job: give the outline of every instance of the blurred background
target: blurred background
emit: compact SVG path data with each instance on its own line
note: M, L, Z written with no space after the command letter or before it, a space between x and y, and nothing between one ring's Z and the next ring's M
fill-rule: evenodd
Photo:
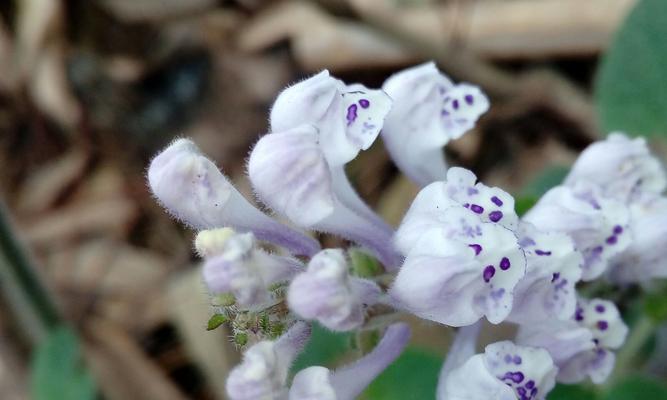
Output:
M225 327L206 331L210 312L191 243L194 234L171 220L155 203L146 187L144 173L151 156L177 136L190 136L251 199L244 170L249 148L267 129L268 110L275 97L285 85L326 68L343 80L378 88L392 72L431 59L456 81L478 83L492 100L492 107L474 130L445 149L451 164L471 168L487 184L500 186L516 195L519 209L524 211L548 188L558 183L581 150L613 129L648 136L654 150L665 160L667 129L667 1L663 0L121 0L0 0L0 398L4 400L35 399L143 399L147 400L224 399L224 378L240 356ZM667 289L657 287L649 297L636 288L603 288L618 302L637 335L624 355L625 365L604 393L587 386L559 387L549 399L666 399L667 357ZM367 391L365 399L432 399L436 376L452 332L416 321L416 338L410 350ZM397 225L418 189L396 171L380 141L349 165L348 173L362 195L391 223ZM318 330L300 365L337 363L350 339Z

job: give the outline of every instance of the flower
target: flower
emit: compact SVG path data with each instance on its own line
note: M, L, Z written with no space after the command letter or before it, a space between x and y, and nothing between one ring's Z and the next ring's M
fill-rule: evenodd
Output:
M218 295L231 293L234 297L237 305L243 308L261 308L271 302L270 286L274 284L288 281L302 269L300 262L293 258L277 256L266 252L256 247L253 233L237 234L227 228L223 228L221 232L212 232L203 234L218 241L214 244L208 242L209 246L218 250L205 262L203 269L204 281L212 295ZM200 245L205 240L199 239Z
M305 369L296 374L289 393L289 400L355 400L369 384L400 355L409 341L410 331L407 325L403 323L396 323L389 326L377 346L369 353L360 359L335 371L331 371L326 368L317 366Z
M393 100L393 105L387 117L382 132L383 139L394 161L403 172L419 185L424 186L432 182L445 178L446 166L442 149L449 141L461 137L464 133L473 128L478 118L489 109L489 101L478 87L466 83L455 85L443 74L439 71L432 61L394 74L384 83L383 88Z
M582 280L589 281L595 279L606 271L612 258L626 249L632 239L629 230L629 212L626 206L619 201L603 196L598 188L585 182L579 182L573 186L558 186L549 190L522 219L532 224L545 232L561 232L567 234L573 239L576 250L582 253L584 260L582 268Z
M667 240L667 197L646 194L640 197L630 205L630 228L632 235L632 240L627 249L620 254L612 258L609 272L609 276L614 282L623 283L631 283L636 282L647 283L654 278L667 278L667 265L664 261L667 256L665 244Z
M157 199L175 218L196 229L208 229L229 226L243 232L253 232L257 238L283 246L300 255L312 255L321 248L315 240L281 224L267 216L250 204L227 180L213 162L202 155L194 143L186 139L178 139L172 143L152 160L147 173L149 186Z
M526 256L526 275L520 280L515 289L513 309L508 320L519 323L532 323L554 318L563 320L569 318L573 315L577 299L575 285L581 279L583 259L582 255L574 249L574 245L570 237L562 233L554 232L541 232L529 223L522 222L519 227L519 242Z
M588 376L596 384L604 382L612 371L615 359L614 353L609 350L619 348L625 340L628 330L627 326L623 322L616 307L612 302L598 299L588 300L580 299L573 317L566 321L558 321L554 320L520 326L517 336L517 344L541 347L549 351L559 369L557 378L559 382L568 383L582 382Z
M244 354L242 362L231 371L226 382L226 389L230 400L284 400L287 395L286 382L290 366L298 354L302 351L310 336L310 326L302 322L297 322L288 331L275 341L262 341L248 348Z
M345 174L344 164L355 158L359 151L368 148L378 135L391 103L389 97L382 91L369 89L357 84L347 86L324 71L283 91L275 101L271 114L271 133L262 137L251 152L248 164L249 177L257 194L264 203L300 227L336 234L356 242L371 249L389 269L397 267L400 259L389 243L393 230L364 203L352 187Z
M663 192L667 186L667 178L663 167L659 160L651 154L644 138L631 139L621 133L611 133L606 140L595 142L581 153L564 182L565 185L573 185L580 181L589 182L597 185L601 188L604 195L618 199L624 202L631 201L640 192L659 194Z
M440 400L523 400L544 399L554 386L557 370L548 352L543 349L515 345L511 341L504 341L487 345L484 353L474 355L439 379L444 381L439 383L436 398Z
M511 196L499 189L488 187L476 181L474 174L461 168L451 168L447 174L447 181L432 183L420 191L403 220L395 236L396 247L407 256L389 293L398 306L423 318L453 326L463 326L471 324L484 316L494 324L501 323L509 314L512 307L514 288L525 273L526 260L515 233L507 227L515 227L518 219L513 209L514 202Z
M326 249L315 255L310 261L306 271L296 276L292 281L290 285L287 298L290 309L302 318L309 320L315 319L324 326L335 331L346 331L360 327L364 321L366 307L375 303L381 292L380 288L372 281L349 276L348 271L348 264L341 249Z

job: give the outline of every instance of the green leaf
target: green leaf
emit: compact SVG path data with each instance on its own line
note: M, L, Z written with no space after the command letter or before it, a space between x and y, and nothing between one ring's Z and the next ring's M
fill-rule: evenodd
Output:
M312 366L332 366L335 361L349 350L352 336L348 333L340 333L332 332L324 328L317 324L313 324L312 334L310 339L304 350L299 356L292 367L292 371L297 371Z
M667 399L667 387L664 383L654 379L646 377L635 376L627 378L619 383L614 385L611 389L607 391L606 395L602 397L602 400L649 400Z
M216 314L212 315L207 324L207 330L209 331L217 329L217 328L223 324L228 321L228 319L226 315L220 314Z
M555 388L548 395L546 400L596 400L597 396L595 392L589 388L577 385L571 385L557 384Z
M515 209L518 215L522 216L536 204L539 198L535 196L522 196L515 199Z
M352 248L348 250L349 257L350 255L352 269L355 275L367 278L377 276L383 272L383 268L378 260L362 250L357 248Z
M618 32L601 65L596 83L596 99L602 128L607 132L621 130L633 135L667 135L667 39L667 0L641 0L630 14Z
M34 352L32 361L30 388L32 400L84 400L96 398L96 387L91 375L86 371L82 361L78 338L70 327L61 326L53 330Z
M362 400L413 400L434 399L439 372L442 365L442 359L428 351L415 347L408 347L398 359L377 378L361 396Z

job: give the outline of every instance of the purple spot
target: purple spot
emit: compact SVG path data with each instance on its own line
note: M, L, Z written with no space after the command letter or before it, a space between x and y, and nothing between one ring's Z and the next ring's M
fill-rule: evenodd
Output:
M526 389L522 388L524 387L521 387L517 388L517 392L524 400L526 393Z
M601 246L596 246L596 247L591 250L591 251L593 254L593 256L599 256L603 251L603 247Z
M515 383L521 383L524 379L524 375L522 372L518 371L516 372L508 372L503 376L502 380L510 380L514 382Z
M478 190L477 189L473 187L469 187L467 190L467 194L470 196L473 195L478 194Z
M537 394L538 390L537 388L533 388L531 391L531 397L535 397Z
M366 99L360 99L359 101L359 105L363 108L365 109L369 107L370 105L370 101Z
M584 317L583 314L583 310L581 307L577 306L575 313L575 320L578 321L583 321Z
M535 249L535 254L539 256L549 256L553 253L550 251L545 251L537 249L536 251Z
M503 257L500 262L500 266L501 270L506 270L510 268L511 264L508 258L507 257Z
M457 110L459 107L459 103L458 99L454 99L452 104L454 109Z
M489 214L489 218L492 222L496 222L500 221L503 217L503 213L500 211L494 211Z
M564 279L555 285L555 289L557 290L561 290L564 289L568 282L568 280L566 279Z
M535 387L535 382L533 380L529 380L525 385L525 386L527 389L531 389Z
M489 265L483 270L483 278L485 282L489 282L491 278L495 275L495 269L493 266Z
M512 361L512 357L508 354L507 353L504 357L504 358L505 363L509 363L508 364Z
M464 99L468 105L472 105L474 102L474 97L472 95L468 94L469 95L465 95Z
M522 358L520 356L516 355L513 358L513 360L514 364L519 365L522 363Z
M465 203L464 205L463 203L463 207L468 208L470 207L470 204L469 203Z
M492 290L490 293L492 299L497 301L501 299L505 293L505 289L504 288L500 288L497 290Z
M476 213L479 214L483 213L484 210L483 207L480 206L476 204L472 204L470 207L471 210Z
M558 273L554 273L552 276L551 282L553 282L560 278L560 273L556 272Z
M449 116L450 114L447 110L443 109L441 112L441 116Z
M358 108L356 104L353 104L348 107L347 112L346 118L347 120L347 125L350 125L356 120L357 116L357 110Z
M597 322L597 328L603 331L608 329L608 322L603 320L601 320Z
M533 246L536 244L534 240L530 238L526 237L527 238L524 238L519 241L519 245L522 247L526 247Z
M623 227L619 226L621 225L616 225L613 230L613 233L617 235L622 233L623 231Z
M498 206L502 206L503 204L502 200L497 197L498 196L493 196L491 199L492 202Z
M605 306L600 304L595 306L595 310L599 313L604 313L605 311Z
M471 244L467 246L470 247L474 249L476 255L478 255L480 254L482 250L482 246L478 244Z
M611 236L606 239L606 243L610 245L613 245L617 243L617 237L615 236Z

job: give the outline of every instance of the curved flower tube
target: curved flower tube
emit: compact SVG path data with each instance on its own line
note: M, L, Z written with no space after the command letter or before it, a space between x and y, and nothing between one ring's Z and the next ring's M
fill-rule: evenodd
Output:
M589 377L596 384L604 382L612 371L615 360L615 354L610 350L619 348L623 343L628 332L628 328L623 322L615 305L611 302L598 299L588 300L580 299L573 317L568 321L547 321L536 324L528 324L520 326L516 342L525 345L542 347L549 351L559 369L557 380L564 383L578 383Z
M224 228L219 232L214 232L207 234L217 241L214 245L209 237L209 249L215 247L216 251L205 263L203 269L203 279L212 295L229 294L234 295L236 303L241 309L261 309L271 302L271 294L268 288L274 284L288 281L303 269L299 261L295 259L270 254L256 247L252 233L236 234L228 228Z
M420 186L425 186L432 182L444 179L447 168L442 148L451 140L457 139L474 127L477 119L489 109L489 101L482 91L477 87L466 83L455 85L443 74L439 71L432 61L394 74L383 84L383 90L393 99L393 104L384 124L382 135L387 148L399 169Z
M582 268L582 280L587 281L595 279L606 271L612 258L625 250L630 243L631 237L629 230L629 212L627 207L619 201L603 196L595 186L583 182L579 182L572 187L568 186L558 186L548 191L528 213L522 219L547 232L561 232L569 235L574 242L576 250L582 253L584 260Z
M409 341L410 335L409 327L403 323L397 323L389 326L377 346L369 353L355 362L334 371L329 370L323 367L311 367L301 371L296 375L289 393L289 400L355 400L369 384L399 356Z
M376 303L381 293L381 289L372 281L349 276L347 261L342 250L338 249L326 249L315 255L310 261L306 271L296 276L290 285L287 298L290 309L302 318L310 320L316 320L329 329L336 331L347 331L360 327L364 321L366 307Z
M280 245L299 255L312 255L320 249L319 243L301 233L281 224L264 214L248 202L227 180L213 162L202 155L194 143L186 139L178 139L155 157L150 164L147 175L149 185L154 195L169 213L182 222L196 229L208 229L229 226L244 232L253 232L258 239Z
M658 159L652 155L644 138L637 138L631 139L621 133L616 132L611 134L604 140L595 142L581 153L565 180L563 184L571 186L580 181L589 182L599 186L603 190L604 195L618 199L626 203L630 202L640 193L646 193L661 194L667 187L667 179L664 168Z
M262 341L248 348L244 354L242 362L231 371L226 382L226 389L230 400L254 400L258 399L273 400L284 400L287 396L286 383L290 366L298 355L303 349L310 337L310 326L302 322L297 322L288 331L275 341Z
M444 383L439 383L436 400L543 400L555 385L555 378L557 370L547 350L537 348L518 346L509 341L504 341L491 344L487 346L484 353L474 355L460 366L454 369L444 377Z
M555 232L544 233L539 231L529 223L522 222L519 227L519 242L526 256L526 275L520 280L515 289L513 308L508 320L519 324L534 323L549 319L569 319L574 313L577 299L575 285L581 279L583 260L582 255L574 249L574 245L570 237L564 234Z

